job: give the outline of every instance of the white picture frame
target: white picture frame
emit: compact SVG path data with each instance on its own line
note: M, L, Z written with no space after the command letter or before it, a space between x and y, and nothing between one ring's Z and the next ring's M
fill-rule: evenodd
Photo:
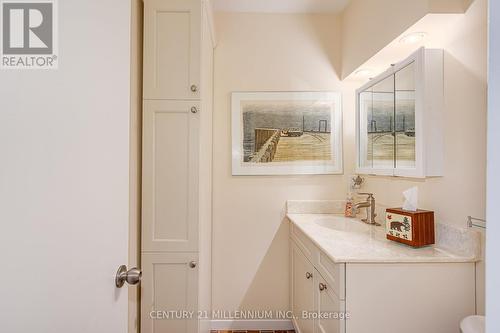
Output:
M231 97L232 151L232 175L289 175L322 174L343 174L342 129L342 109L341 94L337 92L233 92Z

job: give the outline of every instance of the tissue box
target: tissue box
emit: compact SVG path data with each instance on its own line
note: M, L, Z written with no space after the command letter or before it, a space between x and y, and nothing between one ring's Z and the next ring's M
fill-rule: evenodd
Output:
M434 211L419 210L412 212L414 211L406 211L401 208L391 208L386 210L386 229L387 239L409 245L415 247L421 247L434 244L435 240L434 223Z

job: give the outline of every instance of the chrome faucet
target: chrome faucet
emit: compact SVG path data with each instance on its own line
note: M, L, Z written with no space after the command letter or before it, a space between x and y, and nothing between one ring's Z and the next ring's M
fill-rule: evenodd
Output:
M364 201L357 203L353 205L354 211L356 214L359 208L366 208L366 215L367 215L366 219L360 219L364 222L368 224L375 225L381 225L375 221L375 217L378 215L375 213L375 198L374 198L372 193L359 193L357 194L363 195L367 195L367 197L366 201Z

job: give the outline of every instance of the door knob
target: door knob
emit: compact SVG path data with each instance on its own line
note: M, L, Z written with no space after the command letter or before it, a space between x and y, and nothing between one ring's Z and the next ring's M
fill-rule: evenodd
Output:
M327 289L327 285L323 283L319 283L319 290L322 291L326 290Z
M313 273L307 272L306 273L306 279L308 279L312 278L313 275L311 274Z
M197 92L198 90L198 89L197 85L193 85L195 84L191 85L190 90L193 92Z
M197 265L196 261L192 261L189 263L189 267L191 268L195 268Z
M121 265L118 270L116 274L115 280L115 284L117 288L121 288L125 283L126 282L130 285L136 285L140 282L142 275L142 271L135 267L128 270L127 269L126 265Z

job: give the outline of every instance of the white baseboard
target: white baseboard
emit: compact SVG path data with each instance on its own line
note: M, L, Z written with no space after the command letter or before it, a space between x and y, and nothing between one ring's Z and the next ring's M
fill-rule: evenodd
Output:
M295 330L291 320L282 319L284 320L211 320L211 330L276 330Z

